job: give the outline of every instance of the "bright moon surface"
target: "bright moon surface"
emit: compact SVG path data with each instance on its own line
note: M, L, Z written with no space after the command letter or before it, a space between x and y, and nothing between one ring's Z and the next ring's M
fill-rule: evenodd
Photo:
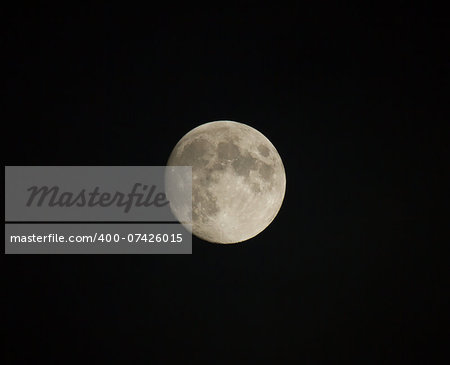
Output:
M177 143L168 160L167 166L192 166L192 233L201 239L211 242L224 244L241 242L249 239L260 233L273 221L283 202L286 186L285 170L279 154L270 141L260 132L245 124L229 121L217 121L204 124L190 131ZM171 202L171 208L176 217L180 216L180 207Z

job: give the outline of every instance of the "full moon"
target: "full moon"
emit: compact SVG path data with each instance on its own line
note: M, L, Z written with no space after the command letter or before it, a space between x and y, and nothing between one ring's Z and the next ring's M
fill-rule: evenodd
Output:
M286 186L285 170L279 154L271 142L261 133L248 125L231 121L215 121L198 126L186 134L175 146L168 160L167 166L192 166L192 233L203 240L215 243L227 244L245 241L259 234L271 223L279 211L284 198ZM175 216L180 219L182 207L171 201L168 195L172 210Z

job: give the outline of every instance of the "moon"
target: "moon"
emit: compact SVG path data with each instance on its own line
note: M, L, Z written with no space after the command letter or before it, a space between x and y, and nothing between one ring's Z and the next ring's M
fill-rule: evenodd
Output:
M230 121L215 121L198 126L186 134L175 146L168 160L167 166L192 166L192 233L199 238L213 243L228 244L245 241L259 234L271 223L279 211L285 195L286 183L285 169L280 156L273 144L260 132L246 124ZM179 220L183 213L184 208L171 201L168 193L172 211Z

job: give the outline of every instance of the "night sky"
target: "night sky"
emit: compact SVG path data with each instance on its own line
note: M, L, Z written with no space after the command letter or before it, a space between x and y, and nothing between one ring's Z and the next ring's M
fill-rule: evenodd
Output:
M182 363L250 362L332 364L355 360L359 363L439 363L444 337L438 336L439 329L448 331L448 313L444 302L449 286L443 282L449 258L442 253L445 241L441 233L450 216L444 209L443 180L448 168L442 157L450 152L444 130L444 91L448 84L444 13L435 8L414 7L405 1L399 8L327 7L322 4L286 8L221 4L215 7L175 6L148 7L24 6L9 13L3 55L6 60L6 104L13 111L4 123L5 165L165 165L173 147L184 134L198 125L215 120L233 120L251 125L271 140L283 159L287 180L285 200L277 217L265 231L247 242L234 245L216 245L193 238L193 255L5 256L6 363L34 362L41 356L61 362L78 357L87 363L106 358L132 364L139 360L152 364L176 359Z

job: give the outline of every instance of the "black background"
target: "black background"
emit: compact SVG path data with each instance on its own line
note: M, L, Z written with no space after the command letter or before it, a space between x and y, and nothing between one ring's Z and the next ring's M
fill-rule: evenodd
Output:
M440 352L443 339L437 332L446 328L444 272L446 257L441 251L446 242L439 232L450 217L443 213L444 155L449 152L444 130L444 88L449 70L444 65L444 13L429 7L412 7L406 3L396 8L329 7L322 4L284 8L222 4L206 7L168 5L155 7L25 6L10 13L5 38L7 84L6 103L13 110L5 125L6 165L164 165L173 147L184 134L201 123L226 119L247 123L265 134L277 148L286 167L287 189L283 206L273 223L258 236L240 245L214 245L194 238L192 256L10 256L5 259L6 355L8 362L34 361L41 355L62 363L78 357L88 363L109 357L130 364L139 359L151 363L176 359L184 363L231 361L235 363L266 360L276 364L291 361L314 364L347 362L356 358L359 363L445 362Z

